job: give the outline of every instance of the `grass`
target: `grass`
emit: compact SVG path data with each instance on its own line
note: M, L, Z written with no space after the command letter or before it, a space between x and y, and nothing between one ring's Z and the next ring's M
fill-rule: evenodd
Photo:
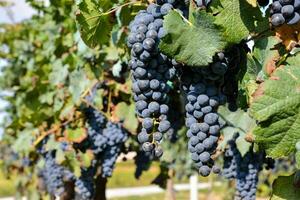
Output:
M128 161L124 162L118 163L117 164L112 177L108 179L108 188L129 187L143 186L147 186L151 184L152 179L155 177L159 174L159 167L157 163L153 163L152 167L147 171L143 172L142 176L137 180L134 176L135 168L133 161Z
M151 185L151 181L158 175L160 171L158 163L153 163L150 169L142 174L139 180L135 179L134 174L135 170L135 166L133 161L127 161L125 162L117 163L113 176L108 181L108 188L133 187L143 186L147 186ZM210 197L206 199L221 200L230 200L229 195L230 197L228 187L225 183L220 187L213 187L213 193L210 193L206 190L201 190L199 193L199 199L203 199L209 196ZM15 192L15 188L14 186L16 181L15 177L9 180L5 179L5 176L0 171L0 197L10 196L14 196ZM164 199L165 193L157 194L143 196L135 196L120 198L112 198L111 200L158 200ZM189 191L181 191L176 193L176 200L184 200L189 199ZM188 182L188 178L180 181L175 179L175 183L181 183ZM199 182L206 182L209 180L206 178L199 178Z
M151 185L151 181L158 175L160 171L158 163L153 163L151 167L148 171L143 172L143 173L139 180L135 179L134 174L135 170L135 166L133 162L134 161L127 161L125 162L117 163L113 175L113 177L109 178L108 183L108 188L130 187L144 186L148 186ZM13 196L15 192L15 188L14 185L16 181L14 177L8 181L0 170L0 197L9 196Z
M15 195L14 194L15 192L15 188L14 181L13 179L6 179L6 178L3 173L0 172L0 197L9 196Z

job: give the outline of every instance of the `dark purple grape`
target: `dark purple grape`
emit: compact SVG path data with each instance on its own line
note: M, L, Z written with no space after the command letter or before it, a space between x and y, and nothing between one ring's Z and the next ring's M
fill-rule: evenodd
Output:
M294 13L294 9L293 5L286 5L282 7L281 12L284 17L287 18L291 17Z
M141 144L149 141L149 133L148 135L145 131L138 134L138 142L141 143Z
M271 17L271 22L273 26L279 26L285 23L285 19L281 13L275 13L277 14L273 14Z
M282 6L279 1L274 1L271 6L271 8L274 14L275 13L280 13L281 11Z
M204 165L200 167L199 170L200 175L205 177L209 176L210 172L211 172L211 168L210 168L206 165Z
M208 124L208 125L212 125L216 123L217 123L219 116L215 113L210 113L206 115L205 114L204 121L204 122Z
M160 158L163 154L163 149L159 146L157 146L154 151L154 153L155 157Z
M143 51L143 45L140 43L135 43L132 48L133 52L135 52L137 54L141 54Z
M164 15L168 14L169 11L173 9L173 8L172 4L167 3L163 5L162 6L160 12Z
M144 144L143 142L142 149L146 152L150 152L154 149L154 145L153 144L149 142L145 142Z
M157 39L158 35L157 31L155 30L150 29L146 34L147 39L148 38Z
M152 134L154 135L153 136L154 140L155 140L159 142L162 140L163 136L161 132L156 132Z
M158 129L160 132L164 132L168 131L171 126L170 122L166 120L162 121L159 123Z
M293 17L291 19L287 20L287 24L289 25L293 25L298 23L300 20L300 15L296 12L295 12Z

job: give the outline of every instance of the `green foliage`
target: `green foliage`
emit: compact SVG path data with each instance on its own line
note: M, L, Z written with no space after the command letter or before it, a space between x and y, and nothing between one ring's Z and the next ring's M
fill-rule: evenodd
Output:
M136 117L135 116L135 108L134 104L128 105L126 103L122 102L118 104L115 109L117 117L124 122L124 127L130 131L131 133L135 133L136 130L138 126L138 121Z
M253 51L252 56L255 61L255 62L257 69L254 69L250 67L249 72L253 77L259 75L257 72L260 72L260 70L264 70L263 71L267 76L269 72L270 74L270 69L268 68L275 67L275 63L278 58L279 58L279 54L278 50L275 49L275 47L279 42L277 38L273 37L266 37L268 38L263 38L256 41L255 44Z
M274 182L272 187L273 189L271 200L296 200L300 198L300 190L293 184L294 182L294 175L289 175L291 176L281 176L277 178Z
M79 5L79 10L76 14L77 19L80 26L80 30L83 39L88 46L93 48L98 45L107 44L110 39L110 34L112 30L114 22L113 17L108 9L112 7L112 6L115 1L106 0L102 1L92 0L84 0Z
M241 154L241 155L245 155L249 150L251 146L251 143L246 141L246 137L250 134L252 130L256 125L255 121L249 116L249 113L239 109L239 110L233 112L228 109L227 107L223 106L221 106L218 111L218 112L223 119L227 122L227 127L225 127L222 131L224 135L224 139L220 145L220 148L224 149L228 141L228 140L232 139L235 133L239 133L239 136L236 141L237 147Z
M205 12L200 12L196 11L192 16L191 23L184 18L176 11L172 11L164 18L164 27L167 34L162 40L160 44L160 49L167 55L174 58L178 61L186 64L190 66L204 66L212 62L212 58L216 52L222 51L226 44L221 36L220 32L217 26L213 25L213 17Z
M7 61L3 69L0 83L1 90L11 91L12 95L5 97L11 106L6 109L10 119L5 125L5 132L1 146L5 148L12 147L12 151L20 156L20 160L24 157L29 157L32 162L40 162L38 166L30 166L27 170L23 170L19 177L35 174L44 165L36 150L42 140L47 137L51 138L46 145L48 150L55 149L57 162L64 165L73 171L75 175L80 176L80 167L90 165L90 154L81 152L76 152L72 149L63 152L59 147L60 141L64 140L72 143L81 141L86 138L85 119L82 108L89 106L85 99L96 83L101 83L105 80L111 82L105 90L98 90L95 95L96 102L91 102L92 106L100 110L104 109L103 97L107 98L110 91L114 91L111 96L114 100L111 105L124 101L128 102L131 93L126 92L121 81L128 79L128 74L123 74L116 80L111 74L111 67L125 55L124 50L113 51L121 44L124 48L124 37L118 39L120 44L111 42L112 27L120 25L109 20L110 26L100 39L98 34L96 38L102 41L102 49L93 50L88 48L80 37L77 27L75 14L77 9L75 1L52 1L48 8L33 1L28 1L41 13L19 24L7 24L0 26L3 30L0 34L0 58ZM130 117L126 119L131 132L135 133L138 125L133 110L134 105L130 104ZM2 166L6 170L22 169L22 166L10 158L5 160L6 164ZM20 184L19 188L37 184L34 179L24 179ZM97 6L103 10L110 10L114 2L110 1ZM92 1L87 1L81 3L80 8L82 8ZM119 34L125 31L117 29L113 33ZM108 116L112 115L112 110L108 110ZM117 117L115 121L124 120ZM110 56L114 51L115 57ZM87 13L82 12L86 17Z
M238 43L242 40L247 38L249 35L251 33L268 29L268 20L262 17L262 14L258 7L252 7L247 1L243 0L220 0L221 7L222 8L218 10L219 14L215 17L215 23L220 26L223 27L224 31L223 33L225 38L228 43L234 44Z
M296 66L299 64L298 57L287 59L287 65L279 68L274 72L269 80L265 81L263 85L260 89L263 95L256 97L251 108L252 115L258 122L258 126L254 132L256 136L256 142L260 144L266 151L269 156L276 158L286 156L294 152L296 143L300 138L299 132L300 124L299 118L300 108L299 80L300 74L299 67Z
M295 154L296 165L297 169L300 169L300 152L297 151Z
M94 156L90 151L83 152L71 148L63 152L60 148L61 141L66 141L73 144L83 141L87 137L86 120L84 109L90 106L100 111L111 121L121 122L132 138L126 145L126 150L135 151L139 150L135 135L139 130L140 126L132 99L130 74L128 70L128 50L126 43L129 23L139 11L145 7L147 1L112 0L80 0L50 0L50 6L45 6L41 1L27 0L30 5L38 11L36 16L18 24L3 24L0 28L0 58L6 61L0 79L0 90L10 91L12 95L4 98L11 104L5 110L10 118L3 126L5 132L0 147L1 167L6 174L18 174L17 185L21 192L26 186L25 195L38 199L36 190L37 180L36 173L44 164L37 150L43 140L48 137L47 150L55 150L57 163L67 167L78 177L81 172L81 167L89 167ZM219 150L223 150L228 140L237 132L241 135L237 140L237 146L242 155L246 154L253 142L257 143L261 151L266 151L267 155L274 158L285 157L290 155L295 156L299 169L300 152L295 153L295 145L300 139L299 128L300 98L299 89L300 81L299 54L292 55L280 45L280 41L270 33L267 16L263 18L259 7L253 7L253 1L237 0L215 0L207 10L195 8L192 3L189 19L185 19L178 11L173 10L165 17L164 28L167 34L162 40L159 46L161 51L183 64L193 67L204 67L213 61L213 57L217 52L226 51L230 48L238 46L239 51L234 52L233 59L229 61L231 68L240 68L235 81L239 87L236 95L239 108L235 111L230 111L224 106L217 111L227 123L227 127L222 130L222 139L219 143ZM182 113L184 101L179 94L179 83L174 82L172 88L177 91L169 98L176 101L173 105L180 119L176 141L167 140L163 142L164 153L160 165L163 184L171 171L179 178L191 175L194 171L190 157L187 151L187 141ZM294 176L280 177L275 181L272 199L299 199L299 191L293 186ZM255 47L246 54L246 40L249 36ZM23 158L28 158L37 165L25 167L21 163ZM92 95L92 100L87 98Z

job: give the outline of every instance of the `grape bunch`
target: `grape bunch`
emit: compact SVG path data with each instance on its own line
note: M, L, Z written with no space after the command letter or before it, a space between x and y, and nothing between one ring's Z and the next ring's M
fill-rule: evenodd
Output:
M95 154L99 154L99 153L103 152L106 147L107 141L107 136L106 138L103 134L103 130L106 126L107 120L105 116L100 112L90 107L86 109L86 114L87 122L86 127L87 125L88 141L91 146L90 148L92 149Z
M95 187L93 179L96 172L96 166L94 165L87 169L82 169L82 175L78 178L68 169L56 163L55 158L56 154L55 151L44 152L44 157L45 163L44 167L40 170L39 175L43 182L48 193L54 196L60 196L65 192L65 186L68 181L74 183L76 196L80 199L92 199L94 194L94 187ZM65 146L65 145L61 147L63 148Z
M153 154L149 153L151 152L138 151L137 154L134 159L136 167L135 174L135 178L139 179L143 172L144 171L148 170L151 162L154 158Z
M114 168L115 163L117 159L121 152L122 147L124 143L128 138L128 135L126 131L122 126L121 123L115 123L108 121L104 115L99 111L91 107L86 109L87 127L88 138L82 144L83 148L80 149L84 150L91 149L95 155L96 158L100 161L100 165L102 170L102 177L106 178L111 176Z
M65 191L65 182L68 181L72 181L76 178L75 177L70 171L61 166L56 163L55 158L55 151L51 151L44 154L44 158L45 162L44 167L39 173L39 174L43 181L45 186L48 193L54 196L61 196Z
M213 85L209 85L205 84L200 80L198 80L188 85L189 87L186 92L187 92L187 103L185 107L186 113L186 126L189 128L187 132L187 136L189 139L188 145L188 149L191 153L192 160L196 163L195 166L199 169L199 173L203 176L208 176L210 173L213 165L213 161L211 158L211 156L214 152L216 148L220 132L220 128L219 117L216 110L220 102L220 98L218 94L218 89Z
M186 120L186 125L189 129L187 132L187 136L189 139L188 146L188 150L192 153L191 156L192 160L196 163L196 167L199 168L199 171L202 176L207 176L210 174L213 163L211 156L214 152L217 145L218 140L220 132L220 125L218 121L219 117L215 110L219 102L218 98L216 93L209 94L211 91L216 89L212 86L206 88L204 84L198 83L189 93L187 97L189 100L186 106L187 117Z
M258 181L258 176L260 171L262 170L263 158L261 153L255 153L251 151L250 150L243 158L239 164L237 169L236 184L236 190L235 199L237 200L241 200L245 199L250 200L255 200L256 198L256 193Z
M95 166L91 166L91 167L85 169L81 169L81 176L75 180L75 190L77 199L87 199L85 200L93 199L93 198L95 194L95 188L94 177L96 173L96 168Z
M299 15L300 9L300 0L274 0L272 4L271 3L271 8L270 12L271 16L271 24L276 27L284 24L291 25L297 24L300 20L300 13Z
M120 123L116 123L108 122L105 129L103 131L103 135L107 140L106 147L104 151L99 157L100 157L102 170L102 177L106 178L107 177L111 177L115 164L116 161L121 152L121 148L124 143L128 138L128 134L127 133L122 127Z
M186 126L188 127L187 136L189 138L188 149L190 151L192 159L195 163L196 168L199 169L199 173L203 176L208 176L212 171L219 174L220 170L217 166L214 166L214 163L211 157L214 153L216 149L220 133L220 130L224 125L223 121L218 117L217 110L219 106L225 103L226 98L219 90L219 89L223 82L224 76L228 69L228 59L222 51L213 57L213 61L210 65L202 67L190 69L186 68L181 77L182 81L182 88L185 93L187 102L185 107L186 113Z
M235 134L232 139L228 141L228 146L225 152L223 170L222 174L225 178L230 179L236 179L236 185L235 200L256 200L256 193L258 181L258 177L259 173L262 169L265 159L265 154L260 152L253 152L252 146L249 151L243 157L237 148L236 141L240 134Z
M131 60L128 62L132 72L132 90L134 94L134 99L136 106L136 111L138 115L142 120L142 129L138 136L138 140L142 145L142 149L146 152L151 152L157 157L161 157L163 153L162 149L159 144L163 138L163 135L169 131L171 124L168 118L169 107L168 104L169 99L168 94L171 88L168 82L174 80L176 76L178 63L170 59L165 55L159 52L158 45L161 38L165 36L165 32L163 26L163 16L165 15L174 8L180 7L183 2L181 1L169 0L164 1L160 0L155 4L150 4L146 10L141 10L129 25L130 31L128 38L128 47L131 48Z
M237 148L236 143L236 139L237 139L239 135L237 134L235 134L232 139L231 139L227 142L228 144L224 154L224 161L222 173L223 174L221 175L230 180L235 179L237 176L237 169L238 163L240 163L242 158Z

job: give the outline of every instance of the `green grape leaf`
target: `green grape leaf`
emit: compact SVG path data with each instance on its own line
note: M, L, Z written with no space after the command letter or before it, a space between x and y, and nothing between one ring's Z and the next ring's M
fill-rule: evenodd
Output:
M53 64L52 70L50 74L49 75L49 79L50 83L54 85L55 86L59 84L64 84L69 72L68 69L68 65L64 65L62 64L62 60L56 60Z
M118 104L115 109L115 112L116 116L121 120L125 122L123 124L126 129L133 133L135 133L137 129L138 125L138 121L135 114L135 108L134 104L128 105L126 103L122 102Z
M89 80L84 70L85 69L77 69L79 70L74 70L70 75L69 91L71 92L74 104L79 104L81 100L80 98L84 91L92 87L93 83L91 80Z
M86 130L84 128L80 128L74 129L69 128L65 130L65 135L68 141L73 142L75 142L79 143L83 141L87 136Z
M55 154L55 159L58 164L62 164L66 159L65 160L65 155L64 151L60 148L57 148Z
M40 102L43 103L48 103L46 104L51 105L53 104L53 100L56 92L54 91L47 91L49 92L45 92L45 93L40 95L39 98Z
M246 135L250 133L256 125L256 124L255 120L250 117L248 112L243 111L245 110L238 109L238 110L234 112L230 111L227 107L229 106L221 106L218 110L219 115L226 121L227 125L228 126L221 130L224 136L224 140L220 143L219 148L223 149L225 148L228 141L228 140L233 139L232 138L235 133L239 133L239 136L236 141L237 147L240 152L242 156L246 154L251 146L251 143L247 142L245 139Z
M50 151L54 150L59 149L60 145L60 143L56 141L55 137L53 136L55 135L50 135L50 136L45 146L46 151Z
M216 52L222 51L226 44L223 40L221 33L219 29L213 22L213 17L209 14L204 11L198 12L193 13L193 20L194 24L188 21L184 18L176 11L172 11L164 18L164 27L167 34L161 41L159 46L162 52L171 57L173 57L179 62L184 63L190 66L205 66L212 62L212 58Z
M104 90L102 89L98 89L100 90L97 90L94 97L92 101L93 101L93 103L98 110L102 110L103 108L103 102Z
M269 80L265 81L260 88L258 93L262 95L256 96L252 105L251 106L251 114L258 122L258 126L254 129L255 140L262 148L266 150L268 157L277 158L287 156L294 151L296 142L300 140L300 136L299 132L300 128L300 79L299 56L294 56L296 57L289 58L286 65L276 69Z
M14 143L12 147L12 148L15 152L26 153L30 152L31 148L32 150L32 146L34 139L34 134L38 135L38 130L29 127L23 130L19 133L19 136Z
M271 74L271 73L275 68L275 63L276 61L279 57L278 51L273 47L280 42L276 37L267 37L256 41L255 44L253 51L253 56L256 62L256 69L252 69L249 73L259 75L257 68L258 69L262 69L265 74Z
M300 198L300 189L295 187L293 183L294 183L294 175L289 175L291 176L280 176L273 182L272 187L272 195L270 199L271 200L299 200Z
M75 152L76 151L70 151L72 152L67 152L66 155L66 163L70 168L72 172L73 172L76 177L79 177L81 174L81 164Z
M278 43L278 39L272 36L271 37L263 38L256 41L252 53L247 53L247 68L245 73L242 78L240 88L245 91L245 94L247 98L248 103L252 102L253 98L252 96L257 88L258 86L257 82L260 82L267 79L269 74L275 69L276 60L277 60L279 56L278 52L275 48L276 44Z
M232 139L235 133L239 133L239 136L236 141L237 147L237 148L243 157L247 152L248 152L251 146L251 143L247 142L245 139L246 134L239 129L234 127L229 126L224 128L221 131L224 137L222 141L218 146L218 149L224 150L228 143L228 141Z
M248 133L250 133L252 130L256 125L256 123L254 119L250 117L249 113L250 112L239 109L238 110L233 112L228 109L228 106L220 106L218 110L219 115L226 121L228 125L239 129L243 132Z
M254 7L245 0L220 0L222 7L222 9L218 11L220 12L216 17L215 23L223 27L224 31L224 35L227 42L235 44L248 37L250 33L254 32L255 30L259 31L268 29L268 20L266 16L265 20L262 16L262 13L258 7Z
M129 24L134 18L138 12L140 10L145 9L145 6L141 4L132 4L130 5L121 7L121 8L117 10L116 14L119 24L120 24L124 26L130 25Z
M86 151L85 153L79 152L81 153L78 153L77 157L80 162L81 160L81 166L83 166L87 168L87 167L91 166L92 160L94 159L94 155L92 151L88 150L90 151Z
M296 165L297 169L300 169L300 153L298 150L295 155Z
M62 120L65 119L69 119L72 115L73 117L74 111L74 105L72 101L70 100L66 100L64 105L62 109L60 110L60 114L59 118Z
M99 45L105 44L109 42L111 33L113 27L114 19L109 12L106 12L105 8L108 8L108 5L111 4L109 0L100 1L94 0L84 0L78 5L79 9L76 15L77 22L80 26L80 32L83 40L89 47L93 48Z

